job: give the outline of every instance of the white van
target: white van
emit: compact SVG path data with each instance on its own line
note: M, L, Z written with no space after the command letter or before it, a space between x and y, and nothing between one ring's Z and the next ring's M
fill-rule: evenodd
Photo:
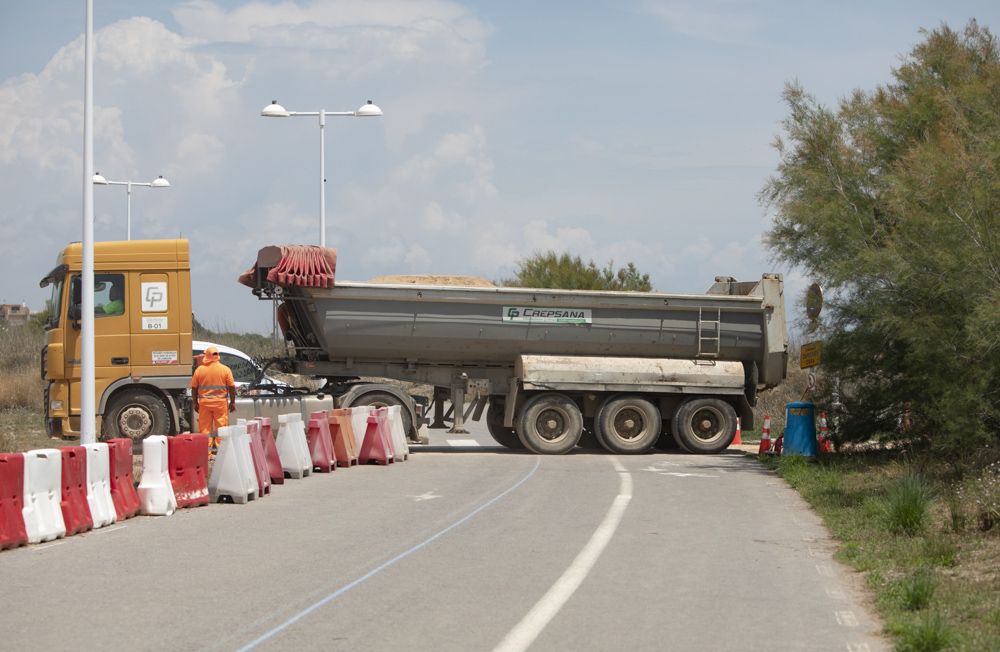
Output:
M193 354L196 364L200 362L200 357L208 346L214 346L218 349L220 356L220 362L231 369L237 389L237 394L246 395L247 389L262 373L260 366L249 356L240 350L210 342L196 340L192 342ZM276 392L280 393L282 389L291 387L286 383L264 375L257 384L266 386L273 385ZM254 392L267 391L266 387L259 387Z

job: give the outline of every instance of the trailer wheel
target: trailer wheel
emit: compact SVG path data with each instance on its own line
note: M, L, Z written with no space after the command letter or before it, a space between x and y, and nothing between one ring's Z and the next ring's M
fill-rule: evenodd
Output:
M391 394L383 392L372 392L362 395L353 401L351 407L364 406L369 406L377 408L395 406L401 406L400 414L404 433L410 433L412 426L411 418L409 412L400 400Z
M487 427L492 438L498 443L507 448L514 450L523 450L524 446L519 439L515 428L508 428L503 425L504 413L505 404L502 402L491 400L487 409L486 418Z
M102 440L120 437L132 439L133 448L141 446L142 440L148 436L168 435L170 419L167 407L159 397L149 391L141 389L125 389L113 395L109 401L102 419L101 432Z
M641 454L651 449L660 435L661 417L659 409L649 401L638 396L611 397L603 403L595 419L595 433L602 446L610 452L618 454Z
M517 420L517 433L520 440L528 450L540 454L564 454L572 450L577 444L582 434L583 416L578 406L566 396L556 393L543 393L530 398L523 406Z
M678 408L672 420L672 427L675 438L684 449L693 453L718 453L728 447L735 435L736 411L730 404L720 399L708 398L695 398L682 403Z

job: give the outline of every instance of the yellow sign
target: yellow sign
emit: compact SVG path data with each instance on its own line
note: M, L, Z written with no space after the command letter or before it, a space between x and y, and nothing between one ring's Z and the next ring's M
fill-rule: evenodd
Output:
M822 342L816 341L802 345L800 352L800 369L818 366L821 362L821 358Z

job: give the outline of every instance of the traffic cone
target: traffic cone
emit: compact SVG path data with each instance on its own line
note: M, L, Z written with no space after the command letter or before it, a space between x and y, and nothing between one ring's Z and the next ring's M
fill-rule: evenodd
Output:
M735 435L730 445L742 445L741 436L741 422L739 417L736 418L736 424Z
M769 415L765 415L762 430L762 434L759 446L758 455L771 453L772 449L772 444L770 434L770 425L771 419Z
M832 444L829 438L826 412L821 412L819 418L820 431L818 439L819 451L822 453L832 453L833 449Z

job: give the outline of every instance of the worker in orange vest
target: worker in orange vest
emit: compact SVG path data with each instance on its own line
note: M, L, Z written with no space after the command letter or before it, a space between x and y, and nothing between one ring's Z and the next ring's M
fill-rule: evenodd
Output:
M228 426L228 413L235 411L236 386L230 368L219 361L219 352L215 346L210 346L205 349L201 363L194 372L191 381L194 409L198 414L198 427L200 433L210 435L210 450L217 451L218 441L217 435L218 427Z

